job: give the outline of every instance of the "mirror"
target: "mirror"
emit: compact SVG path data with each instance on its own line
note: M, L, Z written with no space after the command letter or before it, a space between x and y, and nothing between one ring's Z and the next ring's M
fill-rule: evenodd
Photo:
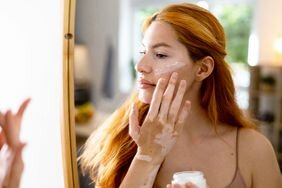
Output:
M71 131L69 115L70 103L69 103L71 83L67 81L72 79L68 71L71 58L73 42L73 25L72 14L74 15L74 0L50 0L46 1L28 0L24 1L18 0L13 0L9 1L0 1L0 20L1 24L0 37L1 42L0 47L1 54L0 59L0 83L1 87L0 98L0 111L3 112L10 108L14 113L23 100L31 97L31 101L24 115L22 123L20 136L22 141L27 144L23 151L24 170L22 176L20 186L22 188L40 187L44 188L57 187L79 187L75 185L75 177L72 165L71 148Z
M138 61L142 38L141 27L144 18L167 4L182 2L178 0L170 1L158 0L154 1L148 0L135 0L109 1L97 0L95 1L77 1L75 20L74 74L75 98L75 123L76 145L79 154L81 147L93 131L106 120L113 111L118 108L135 88L135 74L134 65ZM276 35L280 29L276 29L276 31L268 31L262 18L266 15L271 21L271 10L266 11L264 2L259 0L224 1L220 0L214 1L210 0L206 1L188 0L184 2L196 3L208 9L217 16L225 28L227 34L228 52L230 55L227 57L234 71L234 78L238 95L239 106L247 112L249 107L249 93L250 75L248 61L254 57L252 54L260 55L259 59L271 61L269 57L273 56L271 49L260 50L253 52L257 47L251 48L253 44L249 36L255 32L263 42L272 40L270 36ZM239 14L231 18L231 12L237 12ZM237 16L234 24L229 21ZM238 31L235 31L233 25L238 25ZM273 21L271 28L279 21ZM261 33L268 32L267 36Z

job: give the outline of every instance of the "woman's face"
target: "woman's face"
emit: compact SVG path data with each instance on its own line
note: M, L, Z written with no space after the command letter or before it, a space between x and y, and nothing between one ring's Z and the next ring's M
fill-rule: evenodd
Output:
M176 34L173 28L168 24L164 22L160 21L154 21L148 28L144 34L143 43L143 49L141 52L142 56L136 66L136 70L138 74L137 84L139 93L139 100L145 103L150 104L154 90L158 80L161 78L168 80L173 72L178 72L178 84L182 80L186 80L187 84L187 89L186 94L192 86L194 82L195 78L195 67L193 62L189 55L189 53L184 45L177 40Z

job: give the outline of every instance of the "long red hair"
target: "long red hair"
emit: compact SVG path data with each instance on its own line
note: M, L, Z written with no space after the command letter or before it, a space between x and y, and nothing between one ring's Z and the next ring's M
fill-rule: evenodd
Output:
M224 60L226 55L225 46L225 36L224 31L218 20L208 11L193 4L183 3L168 6L151 16L144 24L144 32L148 28L153 21L163 21L170 24L174 29L180 42L185 45L192 59L196 61L206 56L211 56L215 61L214 69L210 76L203 81L200 92L201 106L206 109L209 117L216 129L218 123L224 123L231 126L253 128L255 127L254 123L242 113L237 104L235 98L235 90L234 85L228 64ZM137 150L137 146L128 134L129 116L130 104L135 103L138 105L141 123L143 121L147 113L149 106L138 101L137 95L135 92L100 128L91 135L85 145L84 151L80 158L82 169L89 172L91 178L100 188L118 188L126 173Z

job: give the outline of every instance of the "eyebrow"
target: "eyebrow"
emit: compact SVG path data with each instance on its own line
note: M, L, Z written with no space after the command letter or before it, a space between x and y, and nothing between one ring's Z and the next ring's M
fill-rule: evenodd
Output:
M150 47L154 49L155 48L162 47L166 47L171 48L172 46L166 43L162 42L155 44ZM144 43L141 44L145 47Z

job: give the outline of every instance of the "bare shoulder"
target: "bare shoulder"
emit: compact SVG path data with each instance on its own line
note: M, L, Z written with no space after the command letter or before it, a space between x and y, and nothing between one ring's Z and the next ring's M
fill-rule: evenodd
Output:
M240 162L245 166L241 166L244 171L248 171L249 176L252 180L252 187L282 187L282 180L278 163L274 150L271 143L266 137L256 130L245 128L241 128L239 135L239 142Z
M258 142L262 144L264 144L270 146L271 144L267 138L257 130L249 128L240 128L240 139L244 139L242 140L246 141L251 144L255 143L258 144Z
M241 149L246 152L246 154L250 157L254 157L257 159L261 157L262 158L266 157L269 155L273 155L274 153L274 151L272 145L268 139L262 134L258 131L253 129L247 128L241 128L240 131L239 135L239 139L240 149Z

